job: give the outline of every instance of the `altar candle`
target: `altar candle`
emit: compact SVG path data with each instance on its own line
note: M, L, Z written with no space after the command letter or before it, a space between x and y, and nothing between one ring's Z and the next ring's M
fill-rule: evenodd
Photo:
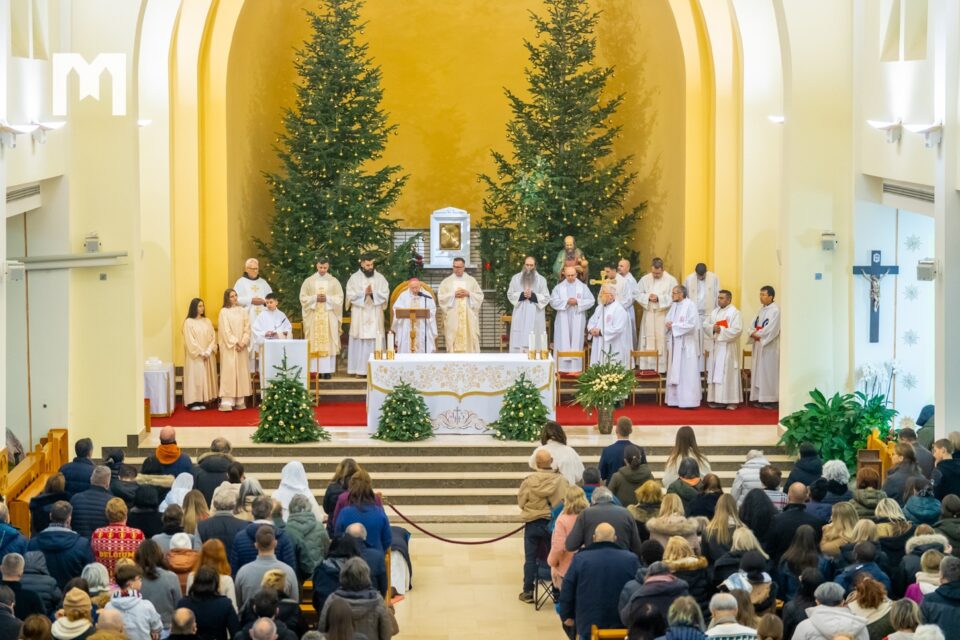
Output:
M529 336L528 345L528 351L536 351L537 347L536 337L534 332L531 332Z
M387 332L387 351L390 352L394 351L394 336L393 332Z
M378 333L377 337L376 348L377 351L383 351L383 335Z
M541 335L541 347L541 351L547 351L548 347L548 342L547 333L544 331Z

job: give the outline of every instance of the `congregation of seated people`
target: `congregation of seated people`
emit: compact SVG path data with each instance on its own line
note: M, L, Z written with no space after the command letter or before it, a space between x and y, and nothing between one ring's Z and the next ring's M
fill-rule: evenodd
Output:
M535 471L524 480L517 495L524 525L523 585L519 600L540 606L553 601L562 631L571 639L590 640L593 629L622 630L629 640L696 640L701 638L795 640L927 640L960 637L960 431L923 448L912 429L901 429L884 481L874 469L864 467L853 478L844 461L822 460L815 445L801 444L798 458L787 476L759 450L749 451L736 475L726 488L697 443L693 428L680 427L662 475L651 473L643 446L631 440L632 424L625 416L616 425L616 441L603 450L598 468L585 467L558 424L549 422L529 464Z
M385 554L395 547L393 531L368 473L350 458L341 462L321 501L315 498L302 463L294 460L284 466L279 487L268 496L256 478L248 477L227 440L219 438L195 461L177 445L175 431L167 426L160 433L160 444L138 469L124 462L123 450L104 450L101 465L93 459L94 445L88 438L75 442L75 458L49 477L42 493L30 500L30 538L11 525L7 504L0 501L0 638L35 640L162 640L345 640L386 640L399 632L393 612ZM409 557L402 553L395 556L409 568Z

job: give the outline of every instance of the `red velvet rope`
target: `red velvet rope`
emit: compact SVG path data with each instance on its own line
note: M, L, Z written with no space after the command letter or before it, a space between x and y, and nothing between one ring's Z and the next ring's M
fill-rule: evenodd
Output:
M469 545L478 545L494 543L512 536L522 531L525 525L522 525L516 529L498 537L488 540L470 541L449 539L430 532L411 520L397 509L394 505L384 500L384 504L390 508L402 519L407 523L422 533L428 536L441 541L452 544Z

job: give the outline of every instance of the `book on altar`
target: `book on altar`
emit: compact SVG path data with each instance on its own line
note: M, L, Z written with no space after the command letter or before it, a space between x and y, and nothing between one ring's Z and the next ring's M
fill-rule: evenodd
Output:
M724 328L729 328L729 324L727 320L725 319L721 319L716 322L715 325L716 326Z

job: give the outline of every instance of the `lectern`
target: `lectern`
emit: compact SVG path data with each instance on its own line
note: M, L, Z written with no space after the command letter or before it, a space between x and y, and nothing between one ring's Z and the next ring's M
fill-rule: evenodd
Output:
M416 339L417 335L417 320L422 320L424 324L424 332L426 335L426 323L430 317L430 309L426 308L419 307L415 308L394 308L395 318L399 320L406 319L410 320L410 326L411 328L410 335L411 353L417 352L417 343Z

